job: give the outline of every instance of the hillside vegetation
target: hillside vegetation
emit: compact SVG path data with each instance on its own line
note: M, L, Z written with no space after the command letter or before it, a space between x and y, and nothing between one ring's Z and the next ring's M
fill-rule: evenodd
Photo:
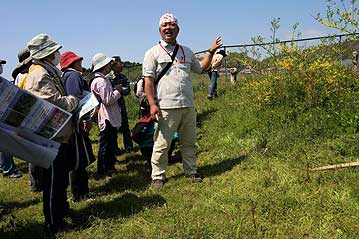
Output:
M269 238L359 238L359 168L349 168L332 171L311 172L311 168L324 165L359 161L359 74L357 70L339 64L338 55L342 46L329 44L310 47L304 50L293 44L287 44L266 49L272 57L265 59L265 67L270 67L272 71L257 71L254 75L240 76L236 85L231 85L223 75L219 80L219 97L207 101L206 96L209 80L207 75L193 75L197 116L197 152L199 171L205 178L202 184L194 184L185 178L180 163L170 166L167 173L168 181L160 192L154 192L150 186L150 172L139 152L118 156L118 173L110 179L95 181L93 177L97 166L91 165L88 169L90 176L90 190L95 196L94 200L71 203L74 213L65 220L74 226L73 230L59 233L56 238L164 238ZM0 238L52 238L43 231L43 221L41 195L29 192L28 175L18 179L0 178ZM351 7L340 11L334 0L328 0L326 19L318 15L317 20L326 26L341 30L352 24L355 30L348 28L350 33L358 29L358 9ZM133 127L137 115L138 106L133 94L127 98L130 122ZM261 62L243 56L242 59L233 59L232 63L255 67ZM91 134L95 154L98 149L97 140L98 131L95 126ZM17 160L20 170L26 175L28 164ZM273 30L279 25L279 21L272 21ZM136 68L131 74L136 75L140 70ZM356 5L357 1L352 0L350 6Z
M302 55L310 53L287 48L288 57L281 58L273 63L281 67L281 71L239 78L238 82L234 87L222 76L219 83L219 97L211 101L206 99L206 91L209 81L206 75L194 75L195 82L197 118L198 158L199 170L205 177L203 184L193 184L185 178L180 164L170 166L168 173L169 180L158 194L150 188L150 173L139 152L133 155L127 154L117 157L121 161L116 166L119 171L113 178L100 181L93 180L95 165L90 166L90 190L95 194L95 200L71 204L75 215L66 219L75 226L74 230L58 234L59 238L254 238L358 238L359 208L358 202L359 180L358 168L352 168L326 172L310 172L309 168L322 165L356 161L359 153L358 120L359 115L358 108L359 93L358 72L340 65L328 55ZM18 180L0 178L0 202L1 206L0 238L48 238L42 227L43 221L41 195L30 193L28 189L28 175ZM138 107L134 97L130 96L128 103L132 126L136 117ZM97 131L93 130L94 148L97 153ZM26 174L26 164L18 160L20 169Z

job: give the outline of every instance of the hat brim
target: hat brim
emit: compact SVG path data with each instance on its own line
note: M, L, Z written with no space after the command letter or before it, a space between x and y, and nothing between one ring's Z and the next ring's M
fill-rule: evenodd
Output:
M93 67L93 72L94 72L102 68L108 64L112 61L112 58L108 57L103 61L94 66Z
M51 46L41 50L41 51L36 52L35 54L31 56L32 58L37 60L42 59L52 54L62 48L62 45L54 44L56 45Z
M21 63L16 66L12 73L13 80L14 79L16 79L17 75L23 71L26 66L30 63L31 63L32 59L33 58L29 57L26 59Z
M60 70L64 70L70 66L70 65L79 60L83 60L83 57L77 56L78 57L74 57L71 62L70 62L64 66L60 68L62 69Z

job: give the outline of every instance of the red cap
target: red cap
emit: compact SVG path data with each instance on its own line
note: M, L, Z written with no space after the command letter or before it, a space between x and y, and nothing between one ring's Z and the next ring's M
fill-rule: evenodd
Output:
M77 55L73 52L69 51L65 51L61 56L60 64L61 70L63 70L69 66L74 62L78 60L82 60L83 58Z

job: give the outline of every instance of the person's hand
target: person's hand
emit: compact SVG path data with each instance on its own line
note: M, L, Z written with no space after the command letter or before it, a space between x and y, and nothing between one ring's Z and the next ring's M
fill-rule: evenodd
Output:
M162 115L161 114L160 110L158 106L154 104L155 105L151 105L150 108L150 115L153 120L157 120L158 122L158 118Z
M216 52L217 49L222 46L222 41L221 36L217 36L215 40L211 46L210 51L212 52Z
M116 85L115 84L114 89L120 92L121 94L122 92L122 86L120 85Z

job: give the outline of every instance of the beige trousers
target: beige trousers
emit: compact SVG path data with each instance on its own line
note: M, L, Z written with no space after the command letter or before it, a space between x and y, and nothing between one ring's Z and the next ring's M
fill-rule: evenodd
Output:
M189 108L167 109L161 111L162 116L160 117L158 125L154 135L154 146L151 159L152 171L152 180L158 179L165 180L165 174L168 164L168 153L174 133L178 130L180 146L182 156L183 168L186 176L192 175L197 172L196 159L196 150L195 146L196 134L196 115L194 107Z

